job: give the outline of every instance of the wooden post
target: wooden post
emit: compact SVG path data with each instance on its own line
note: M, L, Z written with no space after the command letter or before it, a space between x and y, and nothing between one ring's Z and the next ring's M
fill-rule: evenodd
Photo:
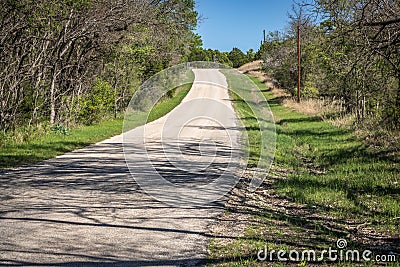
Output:
M300 93L301 85L301 50L300 33L300 20L297 26L297 41L298 59L298 80L297 97L297 102L300 103L301 99L301 91Z

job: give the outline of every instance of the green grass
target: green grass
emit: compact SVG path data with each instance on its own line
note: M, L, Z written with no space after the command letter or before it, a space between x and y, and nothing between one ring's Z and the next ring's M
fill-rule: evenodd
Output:
M392 219L400 216L400 167L399 160L390 149L376 149L370 146L363 140L358 139L351 130L338 128L318 117L312 117L295 112L276 103L272 92L268 91L264 93L269 102L276 121L277 137L277 147L274 165L286 169L290 172L289 179L284 179L273 185L280 194L284 195L299 203L320 206L341 217L359 219L361 215L366 219L383 221ZM254 77L253 81L263 90L267 88ZM255 149L252 153L253 157L257 157L259 150ZM256 135L256 133L249 132L249 135ZM243 108L237 104L235 108Z
M95 125L87 126L80 126L72 129L68 129L68 134L62 133L62 129L55 131L49 130L47 126L37 129L32 133L26 132L22 128L16 131L12 134L4 135L0 144L0 169L10 168L26 164L36 163L89 145L103 140L115 135L121 134L124 120L124 117L116 119L105 120ZM172 96L163 98L150 112L147 122L153 121L167 114L178 105L190 90L192 83L189 83L175 89ZM134 118L139 123L145 121L140 115ZM22 135L19 139L16 135Z
M100 141L114 135L120 134L121 132L123 122L123 118L106 121L104 121L98 124L89 126L83 126L71 129L68 131L68 135L46 130L40 135L35 134L35 136L23 141L13 141L10 137L8 142L2 145L0 151L0 169L14 167L25 164L30 164L42 161L65 153L76 149L81 148Z
M277 147L273 167L265 187L269 194L266 200L257 202L256 207L245 207L237 212L252 213L252 218L244 237L223 246L214 241L211 245L211 262L220 266L236 266L261 265L255 258L255 253L267 243L270 249L319 248L326 248L333 245L338 238L345 238L350 242L349 246L357 248L369 248L371 243L356 240L356 233L352 232L359 224L379 232L383 236L387 234L394 236L399 235L400 199L400 161L397 154L389 148L376 148L357 137L351 129L338 128L320 118L300 114L279 104L270 90L256 78L251 78L263 92L268 101L275 118L277 135ZM250 163L256 161L260 153L260 141L257 120L248 118L251 110L236 94L231 94L235 109L242 120L248 131L250 141ZM236 77L228 77L228 83L232 87ZM279 203L291 209L286 210L279 206ZM285 265L275 262L276 267Z
M150 122L162 117L168 113L178 105L185 97L188 93L193 83L189 83L178 87L172 90L174 93L174 97L165 99L163 99L153 108L149 114L147 121L148 122Z

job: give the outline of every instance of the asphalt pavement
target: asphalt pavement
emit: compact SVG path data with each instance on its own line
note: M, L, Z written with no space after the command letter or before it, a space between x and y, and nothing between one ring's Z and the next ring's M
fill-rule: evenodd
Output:
M212 237L208 232L209 227L223 211L224 203L223 196L231 187L236 178L232 174L238 163L236 152L240 133L228 94L226 80L223 74L215 69L205 70L195 70L195 81L189 93L179 106L166 116L149 124L96 144L35 165L22 167L0 174L0 265L47 266L192 266L203 265L207 258L207 246Z

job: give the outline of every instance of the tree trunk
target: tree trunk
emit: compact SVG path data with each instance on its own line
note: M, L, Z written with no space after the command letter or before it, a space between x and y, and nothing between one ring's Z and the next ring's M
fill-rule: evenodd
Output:
M398 128L400 127L399 123L400 119L400 72L399 70L397 74L398 80L397 95L396 97L394 111L395 109L394 120L394 125L397 129Z
M366 98L364 94L362 102L362 118L365 119L366 115Z
M55 122L55 118L56 114L55 109L55 91L56 75L56 71L55 69L52 78L50 90L50 124L54 124Z
M116 59L114 59L114 80L113 84L114 94L114 119L118 118L117 117L117 84L118 76Z

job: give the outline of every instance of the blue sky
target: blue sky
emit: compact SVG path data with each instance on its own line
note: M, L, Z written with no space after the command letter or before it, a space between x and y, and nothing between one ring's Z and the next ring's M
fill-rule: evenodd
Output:
M200 15L204 18L200 23L196 32L202 37L204 48L217 49L221 51L230 51L234 47L239 47L244 53L251 48L257 51L263 36L263 30L270 31L283 30L287 24L288 20L288 14L291 10L293 0L201 0L196 0L196 9Z

